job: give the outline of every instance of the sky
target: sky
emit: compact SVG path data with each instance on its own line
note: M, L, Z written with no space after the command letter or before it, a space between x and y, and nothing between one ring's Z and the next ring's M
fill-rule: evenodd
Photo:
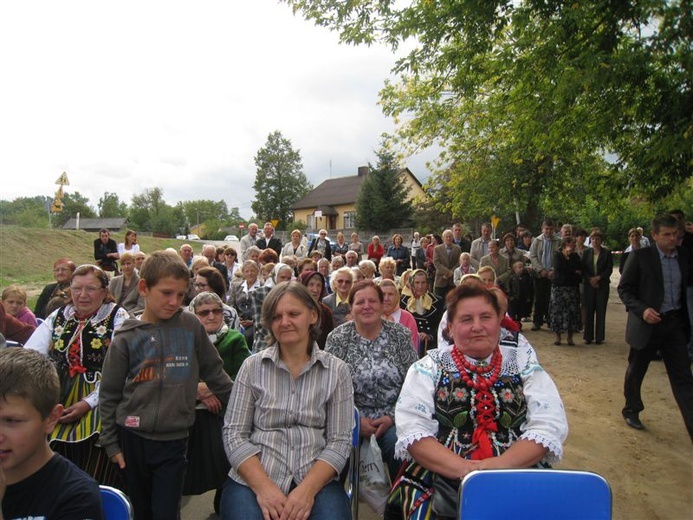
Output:
M64 171L70 183L63 191L83 194L95 209L104 193L115 193L129 205L132 197L154 187L161 188L167 204L201 199L226 202L229 208L238 207L242 217L251 217L255 172L254 156L276 129L300 151L306 176L315 187L328 178L356 174L358 167L374 162L381 134L395 128L377 104L378 94L396 58L385 46L357 47L339 44L337 34L307 21L276 0L124 1L119 2L27 0L0 4L0 136L1 200L55 194L58 179ZM422 183L429 175L425 162L434 158L430 152L404 159L403 166L408 166Z

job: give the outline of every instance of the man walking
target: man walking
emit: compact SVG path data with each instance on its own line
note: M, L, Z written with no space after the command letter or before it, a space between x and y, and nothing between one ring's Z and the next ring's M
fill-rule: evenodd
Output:
M693 376L687 351L687 344L690 332L686 301L686 282L689 271L689 259L686 249L676 246L678 231L677 219L671 215L661 215L652 220L651 230L654 244L650 247L633 250L628 256L618 287L618 293L628 312L626 331L626 340L630 347L624 386L625 402L622 414L627 424L636 429L645 429L638 415L644 408L641 396L641 386L650 362L658 350L661 354L674 396L689 434L693 441Z

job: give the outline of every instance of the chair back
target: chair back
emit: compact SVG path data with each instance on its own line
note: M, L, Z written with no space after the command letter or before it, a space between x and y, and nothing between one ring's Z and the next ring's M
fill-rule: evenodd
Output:
M459 509L459 518L466 520L492 520L496 519L531 520L553 519L570 520L610 520L612 516L612 496L609 484L601 475L586 471L541 469L476 470L464 477L460 486Z
M133 515L132 506L128 497L121 491L112 487L104 485L99 485L104 515L104 520L133 520Z
M360 449L360 414L357 408L354 406L354 427L352 431L352 447L350 457L348 463L348 469L347 478L345 484L345 489L350 501L352 520L358 520L359 492L359 471Z

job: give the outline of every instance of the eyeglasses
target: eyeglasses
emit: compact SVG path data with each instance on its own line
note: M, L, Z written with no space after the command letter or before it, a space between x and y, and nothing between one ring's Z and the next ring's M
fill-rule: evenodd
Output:
M206 317L212 314L216 316L222 314L223 310L220 308L216 308L212 309L208 309L195 312L198 316L202 317Z
M194 288L199 289L207 287L209 287L209 285L210 284L197 282L193 284L194 286Z
M99 291L105 289L102 287L96 287L92 286L78 287L71 286L70 289L73 294L79 294L83 292L85 292L90 295L97 293Z

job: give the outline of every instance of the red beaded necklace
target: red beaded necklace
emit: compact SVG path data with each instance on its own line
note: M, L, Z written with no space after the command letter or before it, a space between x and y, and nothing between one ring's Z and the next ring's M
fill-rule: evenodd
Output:
M502 356L498 347L494 350L489 364L481 366L470 363L457 348L453 346L451 356L460 374L461 378L467 387L474 389L476 395L472 395L471 402L472 412L477 425L472 435L472 441L476 446L469 457L473 460L482 460L493 456L493 443L491 435L499 429L495 419L496 411L495 399L490 390L497 380L500 374L502 362ZM472 379L476 373L476 380ZM490 376L486 379L484 375Z
M494 385L500 374L502 361L502 357L499 348L496 348L493 353L489 364L485 365L476 365L469 362L457 347L452 347L451 356L461 376L467 387L477 390L481 389L486 390ZM478 375L475 382L470 375L475 373ZM488 378L482 377L485 375L490 373Z

